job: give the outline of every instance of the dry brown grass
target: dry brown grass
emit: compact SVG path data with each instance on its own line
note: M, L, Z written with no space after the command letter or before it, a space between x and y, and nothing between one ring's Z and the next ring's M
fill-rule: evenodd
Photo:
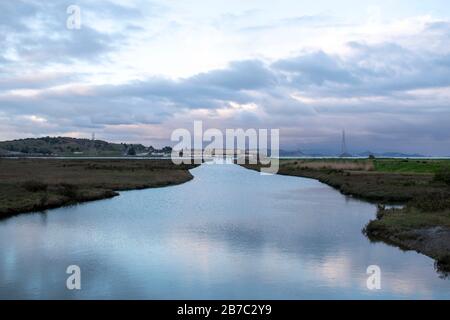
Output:
M291 160L284 164L288 166L296 167L300 169L326 170L340 170L363 171L371 171L375 170L375 167L373 161L367 160L360 161L350 160L311 160L313 161L305 160Z

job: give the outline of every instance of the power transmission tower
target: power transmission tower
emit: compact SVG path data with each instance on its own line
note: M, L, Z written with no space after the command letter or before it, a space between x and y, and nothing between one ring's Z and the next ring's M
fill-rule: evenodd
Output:
M343 155L347 154L346 138L345 131L344 129L342 132L342 140L341 151L341 155Z
M341 149L341 153L340 157L350 157L352 156L348 153L346 139L346 134L344 129L342 132L342 140Z

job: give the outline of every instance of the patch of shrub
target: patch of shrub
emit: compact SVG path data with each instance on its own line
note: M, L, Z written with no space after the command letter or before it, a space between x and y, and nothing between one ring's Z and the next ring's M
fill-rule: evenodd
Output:
M49 198L47 193L45 193L41 196L40 200L40 204L41 206L45 206L48 202Z
M48 187L48 185L42 182L31 180L23 183L22 186L24 189L30 192L37 192L46 191Z
M435 174L434 180L440 182L447 183L445 184L450 185L450 166L447 166L439 168Z
M62 183L58 185L59 192L58 193L63 196L76 200L78 196L78 186L71 184L66 183Z
M131 156L135 156L136 154L136 150L132 147L128 149L127 154L127 155Z
M377 210L376 217L379 221L380 220L385 216L386 212L386 210L384 209L380 209L380 208Z
M449 278L450 276L450 255L446 254L448 255L444 255L438 258L435 264L436 265L436 269L440 272L442 277L445 278Z
M437 193L435 194L430 194L425 196L421 196L411 201L408 205L409 208L413 207L422 211L427 212L433 212L442 211L450 209L450 198L444 194Z

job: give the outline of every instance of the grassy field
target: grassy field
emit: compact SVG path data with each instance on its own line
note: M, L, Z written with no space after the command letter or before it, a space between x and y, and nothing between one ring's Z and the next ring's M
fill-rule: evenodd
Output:
M373 161L374 163L375 171L382 172L407 173L422 173L433 174L437 172L441 169L446 167L450 167L450 160L433 160L399 159L377 159Z
M193 178L188 170L192 166L176 166L169 160L68 160L46 159L0 159L0 218L20 213L43 210L81 202L106 198L116 196L116 191L159 187L183 183Z
M304 168L315 169L353 170L372 171L390 173L416 173L433 174L445 167L450 167L450 160L418 159L350 159L328 158L322 159L282 159L281 162L284 165L291 165L295 164Z
M282 159L280 163L279 174L304 177L316 179L337 189L344 194L374 202L379 204L377 219L369 222L364 231L372 241L382 241L409 250L415 250L435 259L438 270L446 273L450 272L450 160L382 159ZM404 204L405 208L391 209L384 205L393 204ZM259 170L260 165L243 165L250 169Z
M435 172L450 167L450 160L425 160L379 159L281 159L280 164L279 174L307 177L317 179L340 190L342 193L378 203L405 203L421 196L433 196L437 194L443 194L450 197L450 191L444 182L435 180ZM259 165L244 165L249 168L259 169Z

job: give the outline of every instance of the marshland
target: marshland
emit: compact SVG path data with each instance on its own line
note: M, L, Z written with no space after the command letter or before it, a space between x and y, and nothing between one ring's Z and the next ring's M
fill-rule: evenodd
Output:
M398 246L404 249L416 250L435 259L440 270L445 271L449 269L450 246L448 240L450 233L450 160L416 159L337 159L281 159L279 174L303 177L316 179L338 190L345 195L365 200L378 205L377 217L365 225L364 232L372 241L381 241ZM114 197L119 195L118 191L152 188L181 184L194 178L189 171L194 165L175 165L169 160L146 159L142 160L130 159L14 159L2 158L0 162L0 218L6 218L20 213L35 212L90 201ZM246 164L246 168L258 170L261 166ZM391 207L392 203L401 207Z
M148 159L144 160L86 159L18 159L0 158L0 218L8 217L19 213L39 211L88 201L110 198L118 195L117 191L161 187L183 183L193 178L188 170L194 166L184 165L176 166L169 160L160 160Z
M20 176L16 163L6 163L9 169L2 172L2 177L9 177L27 197L35 196L38 202L46 187L50 197L77 197L85 190L107 189L112 190L127 189L114 198L85 202L81 198L55 209L17 215L0 221L0 266L0 298L38 298L87 299L92 298L186 298L211 299L287 298L291 299L330 298L449 298L450 281L442 278L446 273L433 259L410 250L404 252L383 242L373 242L361 232L370 220L376 219L379 201L365 201L355 196L345 195L318 180L351 185L355 175L383 174L375 170L361 171L362 166L323 168L306 169L307 160L281 161L281 175L267 176L231 163L220 163L217 159L188 170L184 168L179 172L169 164L143 160L81 160L41 159L33 170L33 159L7 160L27 163L18 168L29 169ZM69 291L58 281L65 278L67 265L80 265L85 285L81 291ZM369 291L365 285L368 265L378 265L382 271L382 291ZM437 191L441 186L431 174L421 173ZM373 189L378 180L367 180ZM148 186L168 186L161 188L140 189ZM286 176L294 168L297 176ZM75 190L65 184L79 185Z

